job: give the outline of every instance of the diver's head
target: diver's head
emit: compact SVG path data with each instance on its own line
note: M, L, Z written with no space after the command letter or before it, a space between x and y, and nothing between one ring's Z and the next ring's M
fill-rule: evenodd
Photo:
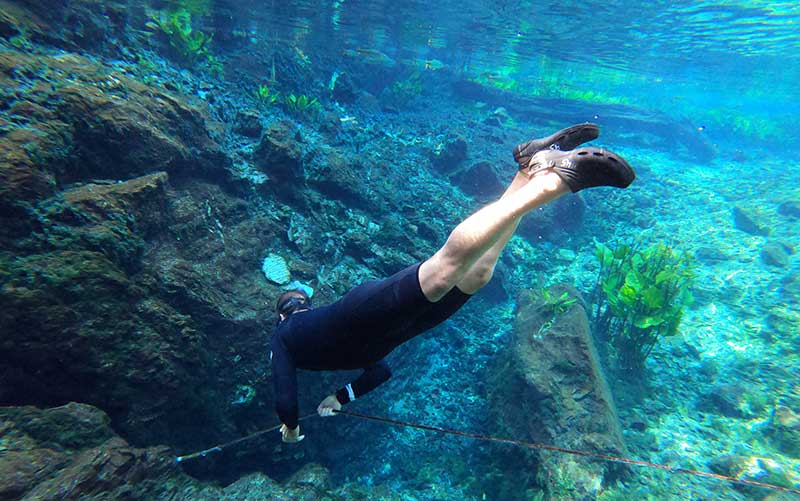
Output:
M311 299L305 291L301 289L294 289L283 293L279 297L276 303L276 310L278 322L284 320L296 312L311 309L312 306Z

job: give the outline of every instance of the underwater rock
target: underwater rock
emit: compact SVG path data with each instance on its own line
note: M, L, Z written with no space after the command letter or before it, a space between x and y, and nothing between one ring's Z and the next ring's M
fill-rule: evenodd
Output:
M437 171L445 175L449 175L456 171L464 161L468 158L467 143L463 137L449 137L436 148L432 155L432 164Z
M312 463L306 465L284 482L280 483L261 473L255 473L244 476L235 482L222 489L214 489L214 493L219 497L208 498L221 501L228 500L254 501L268 500L302 501L316 501L328 499L339 499L331 497L331 483L329 471L320 465Z
M21 89L16 100L28 103L27 109L32 111L18 120L21 132L2 137L2 151L10 146L11 174L1 176L14 180L23 201L39 198L42 185L65 184L96 179L127 179L162 169L173 175L198 176L224 172L231 162L211 135L219 126L212 123L205 111L157 87L149 86L87 58L74 54L43 56L7 50L0 57L0 83Z
M28 219L28 209L31 203L50 196L56 191L56 179L54 174L39 167L42 162L47 162L46 158L42 158L42 153L47 154L64 147L59 138L47 134L42 130L34 128L28 129L16 128L0 137L0 219L3 223L0 232L5 233L19 224L18 218ZM63 155L53 154L52 157L62 157Z
M370 188L364 184L364 177L363 173L366 169L356 158L349 157L335 149L324 146L320 146L313 156L306 170L309 183L330 197L344 202L348 205L364 208L369 205Z
M785 247L779 243L773 242L768 242L762 249L760 254L763 261L767 265L785 268L789 266L790 257Z
M762 221L756 212L736 205L733 210L734 224L736 228L747 233L758 236L768 236L771 232L771 228L768 227L766 223Z
M156 234L166 226L166 195L167 173L160 172L128 181L108 184L90 183L63 191L57 201L44 203L46 216L51 225L49 229L51 245L61 248L78 248L101 252L113 262L129 273L137 272L140 266L139 261L144 248L144 240Z
M753 456L745 456L733 454L727 454L713 458L708 464L710 470L715 473L740 479L768 483L791 488L794 487L790 476L790 472L772 459ZM738 484L734 484L732 487L758 499L766 493L763 488Z
M203 501L283 499L289 501L316 501L332 495L329 471L318 464L307 464L282 484L261 473L246 475L224 488L205 485L183 473L166 447L137 448L130 445L112 430L109 417L101 410L89 405L72 402L59 407L42 409L34 407L0 407L0 437L4 452L0 457L0 499L17 499L32 501L129 499L134 500L171 499L175 501Z
M778 208L778 212L779 214L793 218L800 218L800 201L793 200L781 203Z
M461 98L486 103L492 106L503 106L517 121L531 123L577 123L584 122L594 114L602 117L603 131L605 137L613 136L624 137L626 144L661 150L669 149L673 153L692 162L710 162L717 154L715 147L705 134L700 133L690 120L677 120L665 113L627 105L606 103L595 101L591 102L591 112L587 113L586 101L577 99L525 96L509 91L499 89L468 80L457 80L451 84L454 94ZM630 132L637 131L636 135Z
M356 87L348 73L337 73L334 81L333 82L333 88L331 92L333 99L342 104L354 103L358 94Z
M776 448L785 454L792 457L800 457L800 414L796 413L790 408L783 406L778 406L773 411L765 433L769 437Z
M800 312L795 308L787 306L775 306L769 309L766 319L767 325L777 333L779 337L787 341L793 340L800 349L800 340L797 335L797 326L800 325Z
M558 301L547 301L541 293L527 291L520 296L511 348L499 354L498 369L494 371L492 407L495 420L505 434L533 441L604 454L627 455L615 407L589 331L588 319L578 292L571 287L558 285L549 289L549 298L558 298L565 292L577 301L559 306ZM528 459L513 476L517 491L542 481L552 499L588 499L597 494L602 485L613 482L625 469L613 463L595 462L572 456L541 452L538 462ZM564 481L569 478L568 492Z
M700 261L706 264L716 264L722 262L728 261L733 257L717 246L699 246L695 252L695 257Z
M746 396L746 391L741 385L734 383L719 383L703 394L698 399L696 407L699 411L723 415L728 417L739 418L744 418L749 416L745 402Z
M263 130L263 127L260 120L260 115L256 111L250 110L245 110L238 112L235 121L234 132L252 138L259 138Z
M46 500L81 499L156 499L165 494L175 494L198 484L180 472L164 447L154 447L143 449L132 447L110 429L108 416L97 408L73 402L60 407L45 409L30 407L0 407L0 431L5 453L0 456L0 499Z
M255 150L254 155L256 165L278 184L304 180L304 172L302 158L303 154L301 148L303 141L298 129L291 121L285 120L274 124L267 129Z
M800 304L800 274L790 274L784 277L781 281L781 285L780 292L787 303L794 304Z
M67 48L83 48L103 51L115 37L122 37L127 23L127 4L121 1L87 0L75 0L68 2L44 3L31 0L23 0L14 5L3 1L2 10L11 9L11 15L3 17L11 18L10 24L34 40L43 41Z
M450 177L451 182L462 189L466 194L477 197L484 198L495 197L505 189L493 168L492 164L484 161L476 163Z

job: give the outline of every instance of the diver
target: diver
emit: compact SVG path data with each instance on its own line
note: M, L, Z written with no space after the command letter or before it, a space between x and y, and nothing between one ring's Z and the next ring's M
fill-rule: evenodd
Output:
M331 416L344 405L368 393L389 379L391 372L384 358L399 345L443 322L457 311L490 280L501 252L525 214L567 193L598 186L627 187L635 178L635 173L625 160L610 151L593 147L574 148L599 136L599 130L596 124L584 123L566 128L552 135L520 144L513 151L519 170L506 190L498 200L485 206L457 225L441 248L425 261L414 264L385 279L366 282L352 289L333 304L313 309L309 296L300 289L285 292L276 300L277 325L270 342L276 408L281 424L283 442L297 442L303 439L298 425L297 369L321 371L364 369L359 377L322 400L317 409L319 416Z

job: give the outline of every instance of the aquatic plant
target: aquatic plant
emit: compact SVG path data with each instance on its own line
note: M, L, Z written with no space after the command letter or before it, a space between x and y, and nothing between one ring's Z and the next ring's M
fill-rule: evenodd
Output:
M209 53L206 58L206 68L209 73L213 76L218 78L222 78L224 74L224 68L219 58Z
M556 321L557 317L567 312L573 305L577 303L577 299L569 294L566 290L559 295L550 291L553 290L545 287L540 290L538 295L539 297L537 301L541 311L547 319L541 325L534 337L539 338L552 328Z
M160 12L154 19L160 29L167 37L171 46L183 60L193 65L203 60L207 60L210 56L208 46L214 36L193 29L189 10L181 9L176 11Z
M390 88L386 97L389 102L395 106L401 107L406 105L422 94L423 91L421 74L417 71L408 76L408 78L394 82Z
M311 98L305 95L301 95L297 96L293 93L285 97L285 103L288 111L295 113L313 112L319 105L317 98Z
M254 94L257 102L259 106L265 106L273 104L280 98L280 94L278 92L272 91L268 85L262 83L256 90Z
M554 315L559 315L565 313L569 308L577 302L576 298L570 296L568 292L563 292L561 295L557 296L545 288L541 291L541 295L543 302L543 306Z
M645 360L661 338L673 336L677 333L685 309L692 301L691 287L694 274L693 266L688 255L661 244L644 249L634 246L622 245L613 250L600 243L596 243L596 256L600 263L600 270L593 296L595 333L608 338L611 347L621 368L639 370L643 368Z
M30 41L27 37L23 31L20 34L13 36L8 40L10 45L15 48L19 50L24 50L28 51L32 50L33 46Z

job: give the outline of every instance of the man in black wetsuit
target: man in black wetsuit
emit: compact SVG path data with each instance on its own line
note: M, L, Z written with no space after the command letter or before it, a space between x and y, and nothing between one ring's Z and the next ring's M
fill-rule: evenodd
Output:
M501 252L525 214L567 193L597 186L627 187L635 178L634 172L622 158L606 150L595 148L574 148L597 137L599 132L597 125L586 123L566 128L550 136L520 144L513 151L520 170L500 199L484 207L459 224L452 232L444 245L429 259L411 266L385 279L366 282L352 289L336 302L326 306L312 309L309 297L301 290L292 290L281 295L276 305L279 321L270 343L277 413L282 423L281 431L284 442L296 442L304 438L299 433L296 370L339 370L364 369L359 377L323 400L316 409L321 416L329 416L346 404L374 389L390 378L391 373L384 359L394 348L449 318L475 293L489 281Z

